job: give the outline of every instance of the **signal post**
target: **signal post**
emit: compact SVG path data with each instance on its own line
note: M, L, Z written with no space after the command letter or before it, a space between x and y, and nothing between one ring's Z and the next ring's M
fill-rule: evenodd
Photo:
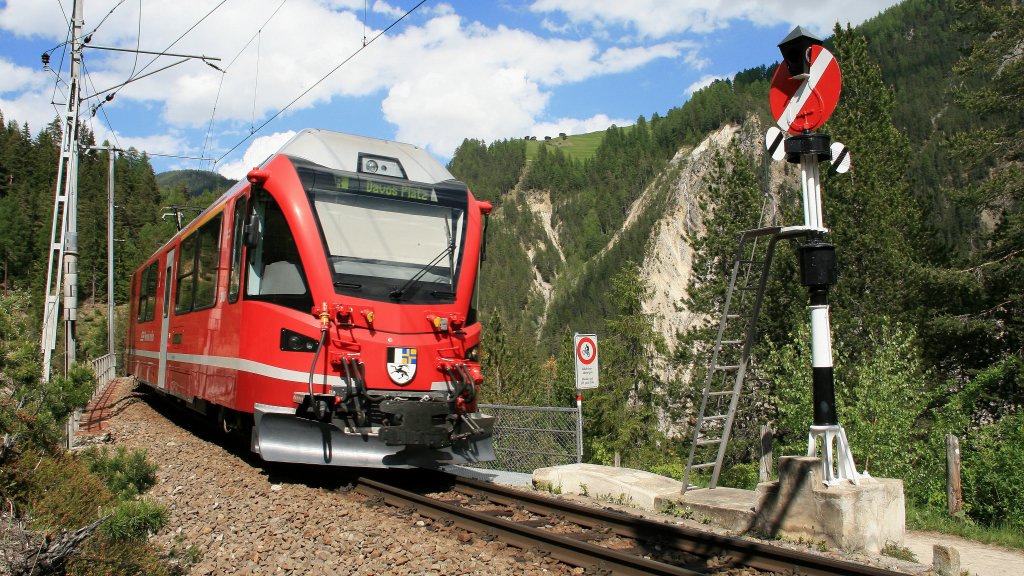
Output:
M769 128L765 143L772 158L800 165L806 242L798 247L801 283L808 290L811 331L813 418L809 431L807 457L782 456L778 464L779 481L759 484L755 496L755 527L766 533L805 533L815 537L825 536L840 548L878 551L889 542L902 542L905 528L903 481L858 474L844 429L840 424L836 408L828 293L837 280L835 247L825 239L828 229L824 226L819 165L826 161L835 172L843 173L850 169L850 156L845 146L813 132L827 120L837 105L842 81L838 64L819 39L797 27L778 45L785 61L777 68L770 92L770 106L780 128Z
M826 229L823 219L819 162L833 161L833 148L827 135L814 133L830 116L837 105L841 88L841 72L832 54L822 46L822 41L797 26L779 45L784 61L776 70L770 93L770 106L780 128L769 132L766 142L773 157L800 164L803 212L807 241L798 248L802 285L808 288L812 346L813 423L810 427L807 456L817 456L820 441L824 482L831 483L847 480L857 484L859 480L845 432L839 422L836 408L828 293L837 280L835 247L825 240ZM849 167L849 155L841 144L836 143L842 157L835 170L845 172ZM783 148L779 146L783 131L788 132Z

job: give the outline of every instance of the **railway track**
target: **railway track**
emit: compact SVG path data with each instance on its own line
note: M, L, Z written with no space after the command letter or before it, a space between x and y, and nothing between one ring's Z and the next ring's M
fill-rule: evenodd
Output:
M761 572L815 576L845 575L860 576L898 576L904 573L741 539L708 533L677 525L658 522L613 510L587 507L576 503L466 478L451 477L452 488L436 497L409 491L382 480L360 477L354 488L363 495L392 506L414 511L443 525L453 525L525 550L539 550L566 564L582 567L595 574L652 575L675 576L729 572L736 569L753 569Z

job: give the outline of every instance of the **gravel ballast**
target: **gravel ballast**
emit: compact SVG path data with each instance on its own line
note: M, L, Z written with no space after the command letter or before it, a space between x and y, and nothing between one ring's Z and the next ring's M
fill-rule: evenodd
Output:
M316 482L275 478L276 468L266 469L260 463L227 448L229 441L211 442L182 428L152 408L142 393L134 390L131 378L114 381L118 389L108 431L115 446L147 451L148 458L159 466L156 485L146 495L168 507L168 524L152 540L165 550L194 547L202 558L189 570L192 575L305 574L330 575L369 574L467 574L520 575L583 574L582 570L494 541L490 542L457 529L438 526L428 519L385 506L375 506L359 494L315 486Z

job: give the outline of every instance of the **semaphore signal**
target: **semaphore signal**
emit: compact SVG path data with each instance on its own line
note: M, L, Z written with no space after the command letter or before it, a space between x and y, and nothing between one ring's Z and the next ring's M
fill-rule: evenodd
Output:
M848 149L841 143L831 143L827 135L814 133L831 115L839 101L842 79L838 63L831 53L822 46L822 41L798 26L779 44L784 60L778 67L773 78L769 97L771 110L780 128L770 128L766 137L766 146L772 158L800 164L805 228L808 242L798 247L802 285L808 288L811 331L813 416L808 442L808 456L816 456L820 439L824 478L826 482L850 481L857 484L858 477L845 431L839 423L836 404L828 292L837 279L835 248L823 238L828 231L823 222L819 162L827 161L834 172L844 173L850 169L851 162Z

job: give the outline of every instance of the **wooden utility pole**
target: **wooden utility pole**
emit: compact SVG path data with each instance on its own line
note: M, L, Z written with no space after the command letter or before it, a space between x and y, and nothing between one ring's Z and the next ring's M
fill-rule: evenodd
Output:
M958 437L952 434L945 435L946 445L947 467L947 501L948 511L950 515L955 515L961 512L963 507L961 480L960 449Z
M762 424L760 434L761 456L759 464L759 482L768 482L771 478L773 459L773 452L772 448L773 440L773 432L770 426Z

